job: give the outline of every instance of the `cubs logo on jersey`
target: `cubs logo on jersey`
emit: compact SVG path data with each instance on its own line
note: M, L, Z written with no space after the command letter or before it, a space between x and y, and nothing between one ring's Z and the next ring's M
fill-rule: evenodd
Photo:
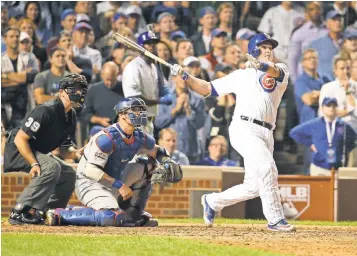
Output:
M272 77L267 74L262 74L259 79L260 84L262 87L264 91L269 93L274 91L277 85L275 78Z

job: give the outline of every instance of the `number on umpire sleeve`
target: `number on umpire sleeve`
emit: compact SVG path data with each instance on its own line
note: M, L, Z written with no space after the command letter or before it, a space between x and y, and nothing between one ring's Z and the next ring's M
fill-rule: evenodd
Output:
M34 120L32 117L29 117L26 123L25 124L26 127L30 127Z
M36 121L34 122L33 123L30 128L33 132L37 132L40 127L40 124Z

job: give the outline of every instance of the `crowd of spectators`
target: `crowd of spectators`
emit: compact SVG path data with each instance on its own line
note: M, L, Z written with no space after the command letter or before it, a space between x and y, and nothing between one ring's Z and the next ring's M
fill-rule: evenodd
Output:
M85 103L86 107L78 110L80 132L77 143L83 145L90 135L114 122L116 117L113 108L116 103L126 97L141 97L149 107L149 121L146 129L182 164L191 164L219 166L244 166L242 159L231 147L227 130L232 117L235 101L235 95L204 98L189 90L184 81L178 77L173 77L167 67L140 56L112 39L112 35L117 32L135 41L167 62L183 66L190 74L208 81L225 76L236 70L245 68L247 46L250 38L259 32L267 33L280 42L274 52L276 61L286 63L290 71L290 82L283 99L287 111L285 123L284 140L292 153L296 147L294 140L305 145L304 163L307 174L311 162L320 147L310 147L315 139L298 139L292 128L320 117L324 118L325 97L336 103L336 117L357 132L357 1L313 2L249 2L207 2L173 1L151 2L83 1L71 2L45 1L15 2L1 2L1 49L2 53L1 86L1 125L7 130L17 126L28 112L36 106L54 98L58 89L58 82L69 73L83 74L90 84ZM356 154L346 138L342 136L342 145L337 150L347 147L345 165L357 166ZM321 141L328 139L320 136Z

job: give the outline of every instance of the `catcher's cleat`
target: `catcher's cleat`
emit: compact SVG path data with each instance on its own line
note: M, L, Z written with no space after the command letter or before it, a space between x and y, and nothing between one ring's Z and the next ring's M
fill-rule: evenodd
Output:
M284 219L283 219L278 222L279 223L273 224L268 224L268 230L276 232L292 232L296 231L295 226L291 225Z
M40 212L36 209L35 208L33 213L29 213L29 211L33 208L17 203L15 207L12 210L9 217L8 222L13 225L22 225L26 224L39 225L43 225L44 221L43 217Z
M203 215L204 221L207 227L212 227L213 225L215 215L215 211L208 205L206 198L207 195L203 195L201 198L201 203L203 207Z
M57 214L55 209L51 209L47 211L46 216L45 224L49 226L58 226L60 222L59 220L60 216Z

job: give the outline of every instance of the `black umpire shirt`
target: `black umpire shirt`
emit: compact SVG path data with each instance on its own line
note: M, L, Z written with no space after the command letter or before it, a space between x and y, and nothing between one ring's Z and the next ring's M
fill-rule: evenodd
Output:
M67 113L65 113L64 105L61 100L58 98L38 106L30 113L25 117L20 126L12 131L6 142L4 158L4 172L19 171L27 169L30 167L28 162L22 157L14 143L14 139L19 129L23 130L30 138L29 143L30 147L33 152L37 151L46 154L52 151L62 145L68 146L74 137L76 125L76 115L74 110L72 109Z

